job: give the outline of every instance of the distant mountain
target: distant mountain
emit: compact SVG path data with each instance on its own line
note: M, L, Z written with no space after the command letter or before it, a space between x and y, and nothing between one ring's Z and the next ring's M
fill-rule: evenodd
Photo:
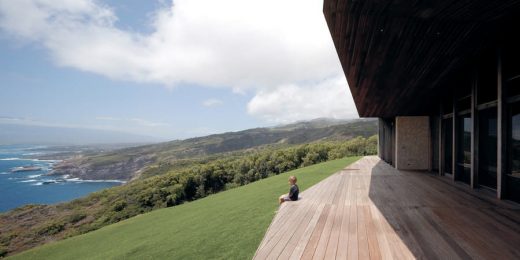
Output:
M152 143L160 141L156 138L132 134L113 131L75 128L57 127L31 126L27 125L5 124L0 124L0 145L13 144L35 144L58 145L66 145L75 144L79 145L92 144L134 143Z
M305 121L300 121L293 123L277 126L273 128L279 129L302 128L321 128L338 125L342 125L347 124L353 122L367 122L374 121L374 119L343 119L323 118L318 118L314 119Z
M200 137L116 150L104 153L88 154L64 161L55 167L55 174L65 174L84 179L116 179L127 180L135 178L149 166L163 164L175 164L178 160L198 158L215 154L235 152L248 149L259 149L266 146L285 146L301 144L317 141L336 141L347 140L358 136L367 137L377 134L377 121L373 119L361 119L345 121L325 119L319 119L269 128L258 128L235 132L231 132Z
M195 200L230 188L239 186L293 169L320 162L345 156L356 156L372 154L376 151L377 140L374 136L377 132L377 120L354 120L340 123L336 120L320 119L269 128L259 128L149 145L125 148L93 146L80 149L70 146L61 148L63 152L72 151L65 160L54 165L54 175L68 174L75 178L90 179L112 179L131 180L127 184L109 189L66 203L54 205L28 205L0 215L0 251L14 253L45 243L88 232L152 210L178 205L185 202Z

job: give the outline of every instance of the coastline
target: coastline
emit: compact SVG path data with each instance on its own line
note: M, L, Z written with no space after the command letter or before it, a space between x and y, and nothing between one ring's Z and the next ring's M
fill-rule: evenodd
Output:
M50 147L42 148L51 152L44 153L48 151L41 151L41 147L25 145L27 146L0 146L0 190L2 190L2 197L0 197L0 213L4 213L24 206L37 204L42 205L54 205L60 203L66 202L86 196L90 193L115 186L123 185L128 181L111 178L96 179L82 178L65 174L56 174L54 171L55 167L64 161L69 159L74 154L78 154L72 152L66 153L53 153ZM23 167L34 167L34 169L25 171L20 171L12 170Z

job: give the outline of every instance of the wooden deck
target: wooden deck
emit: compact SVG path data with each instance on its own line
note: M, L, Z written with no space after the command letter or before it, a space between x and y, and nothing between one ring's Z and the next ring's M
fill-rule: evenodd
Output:
M497 200L481 195L482 191L473 191L468 188L448 183L441 177L419 172L405 172L396 170L376 157L366 157L308 189L301 194L302 199L297 202L289 202L282 205L272 222L255 254L255 259L462 259L520 259L520 207L516 204Z

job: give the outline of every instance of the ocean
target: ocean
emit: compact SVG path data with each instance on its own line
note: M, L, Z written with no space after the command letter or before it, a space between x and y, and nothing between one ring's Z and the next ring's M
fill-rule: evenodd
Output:
M58 161L54 160L45 160L31 159L43 154L52 153L52 147L32 146L18 146L0 146L0 212L4 212L27 204L51 204L68 201L81 197L93 192L122 184L123 182L116 180L103 181L95 180L80 180L76 178L70 178L67 176L45 176ZM11 171L24 166L35 166L34 170L28 171Z

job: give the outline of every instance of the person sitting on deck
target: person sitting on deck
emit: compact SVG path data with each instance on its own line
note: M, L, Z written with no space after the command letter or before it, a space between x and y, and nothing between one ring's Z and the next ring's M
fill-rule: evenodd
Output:
M288 201L296 201L298 200L299 190L298 186L296 185L297 179L295 176L290 176L288 180L288 182L290 186L290 190L288 194L281 195L279 198L279 200L280 206L283 202Z

